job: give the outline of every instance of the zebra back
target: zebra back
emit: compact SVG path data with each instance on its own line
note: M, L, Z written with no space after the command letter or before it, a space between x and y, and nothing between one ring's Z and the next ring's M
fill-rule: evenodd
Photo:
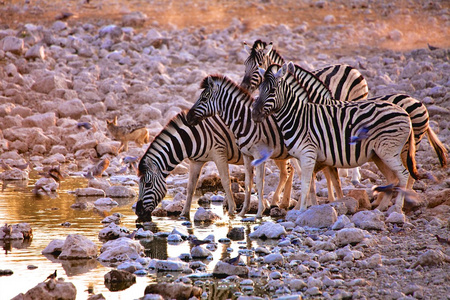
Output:
M368 85L362 74L356 69L348 65L337 64L310 72L318 77L317 78L325 84L331 92L332 98L343 101L350 101L366 99L368 94ZM253 45L252 49L248 51L249 55L245 62L245 73L241 85L251 93L259 87L263 79L258 69L267 69L270 65L275 64L281 65L286 62L273 46L272 43L268 44L258 39Z
M381 144L385 145L389 144L394 148L398 148L398 153L393 150L385 149L399 155L411 132L411 122L407 113L399 107L386 101L371 101L345 102L339 101L333 105L325 105L309 102L306 90L298 82L294 74L290 72L273 72L272 65L264 75L264 80L260 87L266 86L264 90L270 92L265 94L261 94L255 104L254 110L258 107L263 107L270 112L274 113L285 139L286 145L290 150L295 149L303 149L311 146L315 149L320 149L319 154L310 150L305 153L311 153L311 159L317 159L322 160L328 164L337 167L352 167L360 165L368 160L373 146L380 143L381 135L383 140ZM363 132L368 134L355 143L351 143L352 137L360 137Z
M136 214L143 220L150 218L151 213L165 196L167 190L165 179L174 168L182 161L187 158L197 161L210 161L214 159L214 154L219 153L226 156L229 163L234 164L238 164L242 163L242 155L235 142L235 137L219 117L212 117L194 126L188 124L186 118L186 113L182 112L173 118L165 127L154 139L141 159L138 166L139 184L139 194L136 206Z
M253 156L251 153L254 149L255 145L260 145L265 148L271 150L271 159L288 159L288 154L283 143L283 138L274 118L270 118L261 123L256 123L251 121L252 105L254 101L253 97L244 89L225 76L219 75L209 75L203 81L201 87L203 90L199 98L187 114L187 119L190 124L194 124L206 118L217 114L231 130L236 137L236 141L241 151L248 155Z
M339 64L326 67L312 72L314 74L333 92L333 98L337 100L346 101L354 101L367 99L368 93L368 87L367 82L361 73L356 69L348 65Z

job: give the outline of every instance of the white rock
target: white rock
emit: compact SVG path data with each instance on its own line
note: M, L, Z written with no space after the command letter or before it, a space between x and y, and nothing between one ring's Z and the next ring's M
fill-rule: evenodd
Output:
M108 197L104 197L106 198L101 198L97 199L94 203L95 206L117 206L118 204L117 202L112 199Z
M106 242L100 249L101 254L99 255L98 260L103 261L115 262L116 261L125 261L131 259L135 260L139 258L143 254L144 248L139 242L126 237L122 237L117 239Z
M299 215L295 222L297 225L310 227L315 228L331 227L337 220L337 213L335 209L329 205L325 204L323 205L319 205L313 206L306 210L306 211Z
M58 253L59 254L62 250L65 240L57 239L54 240L53 239L41 253L44 254L54 254Z
M249 234L250 239L251 238L261 238L276 239L280 238L281 235L286 235L287 233L284 227L281 225L277 223L269 222L264 222L264 223L258 226L255 231Z
M213 221L220 219L220 217L212 211L204 209L203 207L199 207L194 215L194 221L212 222Z
M385 228L385 224L382 219L384 218L383 214L379 211L377 210L373 210L375 211L362 211L355 213L351 219L351 220L355 225L357 227L368 230L373 229L378 230L382 230Z
M340 246L344 246L348 244L356 244L360 242L365 238L365 234L363 230L358 228L346 228L339 230L336 234L335 241L336 245Z
M62 253L57 257L60 259L84 259L97 257L98 251L96 244L85 237L81 235L77 234L69 234L66 239L62 248Z

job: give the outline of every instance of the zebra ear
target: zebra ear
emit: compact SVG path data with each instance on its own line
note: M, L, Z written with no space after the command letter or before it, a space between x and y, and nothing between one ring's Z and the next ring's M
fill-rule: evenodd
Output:
M208 78L208 86L210 90L215 91L217 89L217 85L216 83L210 75Z
M291 61L289 62L287 68L288 66L288 71L293 74L295 74L295 66L293 62Z
M272 51L273 47L273 45L271 41L264 50L264 55L266 56Z
M278 70L274 75L275 79L277 79L277 80L284 76L285 74L284 70L283 72L284 68L284 64L283 67Z
M244 47L244 50L249 54L251 54L251 49L248 44L244 41L243 43Z
M259 67L258 70L259 73L261 77L264 77L264 75L266 71L265 69Z

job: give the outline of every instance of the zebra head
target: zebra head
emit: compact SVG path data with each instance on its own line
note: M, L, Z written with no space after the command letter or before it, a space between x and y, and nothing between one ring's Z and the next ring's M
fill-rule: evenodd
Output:
M259 88L259 95L253 105L252 112L252 117L253 121L257 122L261 122L271 114L279 109L276 95L281 81L282 77L287 74L288 70L286 63L282 67L278 65L274 64L269 66L267 70L261 69L259 71L263 80Z
M244 45L245 50L249 53L249 57L245 60L245 72L244 77L241 84L240 84L242 88L246 89L249 93L253 93L258 87L263 79L259 71L259 68L263 68L266 69L271 61L269 55L273 48L272 42L268 45L260 40L256 40L251 50L245 42Z
M189 125L194 126L198 125L202 120L208 117L215 115L217 111L216 105L214 104L214 100L217 96L219 89L219 84L214 80L219 77L213 74L212 76L208 76L202 81L201 86L203 90L200 95L198 99L194 104L187 114L186 119Z
M144 157L140 160L138 173L139 177L139 195L135 211L139 221L150 221L152 212L165 196L167 191L165 179L156 163L148 157Z

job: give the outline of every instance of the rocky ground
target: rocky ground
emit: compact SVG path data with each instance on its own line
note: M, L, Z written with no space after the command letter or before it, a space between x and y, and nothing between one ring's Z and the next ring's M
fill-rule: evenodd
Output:
M252 42L257 39L271 41L285 58L312 70L331 64L344 63L358 68L368 81L371 97L393 93L406 93L422 101L428 108L432 127L446 146L450 145L450 78L449 3L445 1L375 1L282 1L282 5L266 1L229 1L216 6L207 1L190 1L180 4L163 1L92 1L88 3L81 1L68 3L40 1L3 1L0 5L0 159L9 166L21 166L28 161L34 166L62 164L66 171L83 170L92 163L91 157L108 157L111 162L109 172L113 173L124 156L141 156L146 148L131 147L127 153L117 153L119 142L112 140L106 129L106 121L118 116L119 124L144 123L154 137L176 113L190 107L198 95L200 82L207 74L220 73L240 83L244 71L243 63L247 55L242 46L242 41ZM371 231L363 234L370 240L347 248L333 240L334 245L351 252L350 257L320 244L335 238L330 232L322 231L312 238L297 230L292 236L302 236L304 251L314 252L309 261L321 261L323 267L312 263L300 271L284 264L278 269L286 282L298 275L306 285L296 282L306 297L314 297L322 293L325 297L389 299L409 298L430 299L449 299L449 244L450 188L449 169L440 167L437 157L425 138L417 151L417 161L421 171L432 173L436 180L420 180L414 185L419 199L406 208L406 220L391 222L388 214L376 216L384 224L375 230L351 221L358 228ZM369 190L372 185L384 183L376 168L368 164L363 167L362 185ZM269 165L268 185L273 187L276 175L274 166ZM274 274L273 288L267 287L267 293L275 292L279 278ZM346 192L354 188L346 178L343 184ZM325 196L323 180L318 182L320 195ZM336 254L335 259L323 258L325 251ZM18 170L14 175L2 173L3 179L22 175ZM93 128L80 127L80 122L88 122ZM207 166L205 173L211 172L213 166ZM285 252L276 246L274 252ZM184 167L177 172L187 172Z

